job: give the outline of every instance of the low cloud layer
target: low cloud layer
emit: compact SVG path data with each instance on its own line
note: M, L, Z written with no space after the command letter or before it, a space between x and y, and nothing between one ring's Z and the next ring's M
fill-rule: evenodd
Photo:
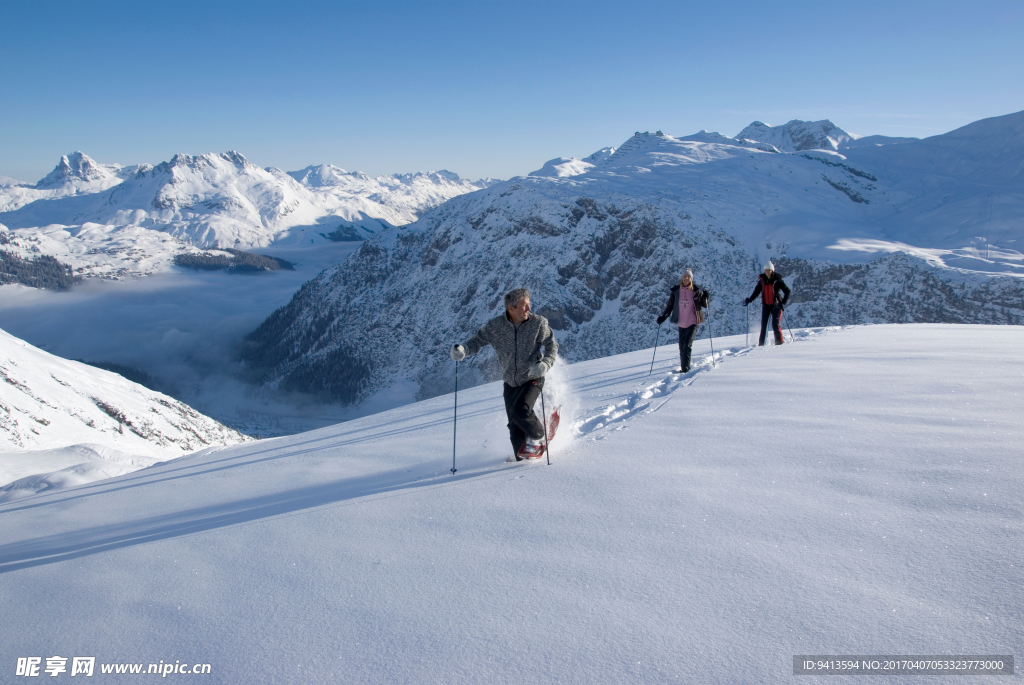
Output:
M256 433L288 433L337 421L346 415L340 408L308 404L308 398L276 396L243 383L235 351L239 342L272 312L287 303L298 288L324 268L344 258L357 244L339 244L315 249L267 250L273 254L294 262L297 270L246 275L178 270L174 272L128 282L90 281L63 293L4 285L0 302L0 328L58 356L90 362L111 362L140 369L154 377L161 389L211 416Z

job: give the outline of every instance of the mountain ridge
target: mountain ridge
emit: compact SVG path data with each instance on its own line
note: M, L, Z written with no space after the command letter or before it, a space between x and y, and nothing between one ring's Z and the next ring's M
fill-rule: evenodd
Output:
M0 230L7 229L9 243L24 258L41 251L70 264L85 277L120 278L170 269L175 257L204 247L259 248L274 244L317 244L333 240L364 239L391 227L414 221L420 214L454 196L494 184L493 178L472 183L447 170L373 177L357 172L351 174L329 164L320 166L289 173L273 168L262 169L235 151L197 155L179 154L157 165L142 164L131 167L98 164L82 153L63 156L54 171L44 179L46 188L15 186L0 187ZM111 251L111 241L126 247Z

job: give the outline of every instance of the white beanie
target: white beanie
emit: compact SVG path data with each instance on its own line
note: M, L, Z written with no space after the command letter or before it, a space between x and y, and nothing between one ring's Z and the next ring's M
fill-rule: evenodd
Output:
M770 261L765 265L764 269L765 271L770 270L775 271L775 269L774 264Z
M693 276L693 272L692 269L688 268L684 270L684 275L689 275L691 278L691 280Z

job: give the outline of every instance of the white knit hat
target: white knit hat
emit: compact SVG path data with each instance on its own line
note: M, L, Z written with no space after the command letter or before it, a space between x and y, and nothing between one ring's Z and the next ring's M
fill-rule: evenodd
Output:
M775 267L773 263L773 262L770 261L765 265L764 269L765 271L772 270L770 271L775 271Z
M692 280L693 274L693 273L692 269L688 268L687 267L684 271L684 275L689 275Z

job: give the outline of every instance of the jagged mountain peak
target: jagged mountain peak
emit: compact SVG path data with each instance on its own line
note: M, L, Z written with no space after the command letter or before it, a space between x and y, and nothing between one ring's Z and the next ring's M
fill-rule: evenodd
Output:
M837 150L842 146L856 138L827 119L816 121L804 121L794 119L781 126L772 126L760 121L755 121L741 131L735 138L751 140L771 145L784 152L796 152L813 149L822 149Z
M172 172L176 169L195 171L200 171L213 168L225 168L231 165L240 169L256 170L261 169L250 162L240 153L233 151L229 151L222 153L207 153L193 156L188 154L176 153L171 159L156 166L154 170L158 172Z
M76 151L67 155L63 155L53 171L36 184L36 188L43 189L57 188L72 183L79 182L88 184L113 180L117 178L116 170L120 168L116 165L100 165L82 151Z

